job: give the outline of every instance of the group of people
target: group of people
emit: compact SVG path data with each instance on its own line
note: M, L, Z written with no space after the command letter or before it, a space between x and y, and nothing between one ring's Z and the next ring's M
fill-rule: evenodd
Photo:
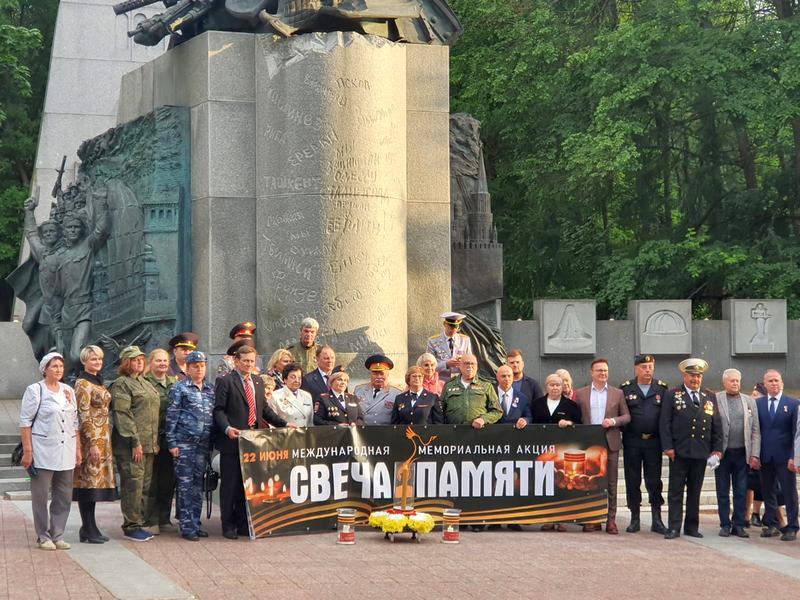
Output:
M316 340L319 325L312 317L302 320L298 343L276 350L263 366L254 346L255 323L241 322L230 331L232 344L217 366L212 386L205 354L198 350L199 336L189 331L169 340L170 351L155 348L147 358L136 345L122 349L117 378L106 387L101 378L104 355L99 346L85 346L79 356L84 368L73 388L63 383L64 357L54 351L40 362L43 379L27 388L20 413L23 465L31 471L34 524L41 549L68 549L63 532L72 499L78 501L82 522L80 541L94 544L107 541L94 520L95 502L116 500L115 472L119 475L124 537L143 542L162 532L175 530L169 519L174 496L182 538L193 542L209 535L201 526L203 483L213 443L220 455L220 509L223 535L230 539L250 534L239 457L238 438L242 431L267 427L303 428L318 425L466 424L478 429L500 423L521 429L532 423L551 424L564 428L579 424L601 425L606 431L608 490L607 534L616 534L617 474L622 449L631 534L640 530L641 484L643 474L652 514L651 530L671 539L682 534L699 537L699 500L706 466L715 469L721 535L747 537L747 486L758 488L766 508L761 536L795 540L798 525L796 473L800 464L799 401L784 394L780 373L770 369L763 378L764 395L756 398L741 392L741 374L733 368L723 372L723 391L715 394L701 386L707 362L693 357L680 363L683 385L672 389L654 377L654 358L648 354L634 357L635 377L617 388L609 385L609 362L598 357L590 364L591 385L573 390L571 374L561 368L544 378L544 388L525 373L522 352L510 349L493 382L480 377L469 337L458 332L464 315L443 313L443 332L429 338L426 350L405 373L405 390L389 384L392 359L376 353L365 361L370 381L350 389L349 374L337 367L335 349ZM668 523L662 522L661 454L669 456ZM600 530L600 524L585 524L584 531ZM779 505L785 505L785 523L781 523ZM47 493L53 494L48 520ZM559 523L542 528L564 530Z

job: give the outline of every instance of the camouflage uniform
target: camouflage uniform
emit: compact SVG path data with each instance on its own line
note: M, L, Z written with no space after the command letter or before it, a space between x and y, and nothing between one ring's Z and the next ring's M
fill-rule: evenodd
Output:
M299 341L295 344L289 345L286 349L292 354L293 362L301 365L304 375L309 373L318 368L316 357L316 354L318 347L316 343L306 349Z
M149 497L154 457L157 449L160 396L149 381L142 376L121 376L112 383L109 389L112 397L111 405L114 425L112 436L112 447L121 483L120 487L121 509L123 516L123 529L126 533L134 531L144 526L143 510L150 501ZM138 464L132 460L132 449L142 445L143 459Z
M170 525L170 511L175 488L175 479L173 459L166 442L165 433L165 424L166 412L169 401L169 391L178 380L176 376L166 375L163 383L154 377L152 373L148 373L145 377L159 393L160 400L159 411L158 441L159 451L154 457L153 473L144 512L145 526Z
M214 389L204 381L201 388L188 379L176 384L170 391L170 403L167 409L166 422L166 436L168 448L179 448L179 455L175 460L175 473L177 481L177 506L179 517L181 534L185 536L199 535L200 529L200 522L203 498L203 477L209 457L214 403L215 405Z
M502 418L503 412L500 406L495 386L490 382L479 377L475 377L466 389L462 384L461 377L453 377L444 387L441 398L446 424L471 424L477 417L482 417L486 424L494 424Z

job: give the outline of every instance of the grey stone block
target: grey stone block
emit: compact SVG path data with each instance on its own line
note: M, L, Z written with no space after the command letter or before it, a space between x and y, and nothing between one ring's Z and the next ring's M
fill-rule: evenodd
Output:
M686 355L692 352L691 325L691 300L631 300L628 305L628 317L635 323L636 353L649 354Z
M787 352L788 343L787 336L787 324L786 301L782 300L752 299L748 300L728 299L723 302L723 317L730 322L730 331L732 351L732 355L765 354L783 354Z
M119 94L119 82L123 75L131 70L131 63L124 61L52 58L48 85L61 90L70 90L70 93L48 95L45 112L58 113L111 116L116 114ZM115 85L76 85L76 81L80 81L83 73L92 72L100 81L113 81Z
M407 44L406 49L407 72L406 77L407 103L409 111L422 111L444 113L449 117L449 46L431 46L416 44Z
M29 340L22 329L21 322L0 322L0 340L2 340L3 350L2 376L0 376L0 399L19 399L28 385L42 379L38 369L38 363L33 355Z
M152 63L147 63L126 74L122 78L117 115L117 124L126 123L152 111L154 107L153 102L154 71Z
M541 351L542 355L594 354L596 347L596 329L595 325L596 311L594 300L535 300L534 305L534 318L542 323Z
M409 152L407 156L408 174L408 196L416 202L439 202L444 198L450 198L449 116L445 113L409 111L407 117L408 121L407 134Z
M192 197L216 196L239 197L254 197L255 163L255 141L253 135L253 129L255 120L253 103L223 102L208 102L192 108Z
M236 323L256 318L256 221L255 200L251 198L206 197L193 200L192 218L192 260L193 328L200 336L205 349L211 352L224 354L230 344L229 330Z

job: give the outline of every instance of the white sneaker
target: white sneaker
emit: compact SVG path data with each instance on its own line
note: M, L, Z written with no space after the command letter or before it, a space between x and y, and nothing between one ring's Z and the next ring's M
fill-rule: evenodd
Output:
M55 548L59 550L68 550L72 547L71 546L70 544L63 540L58 540L54 542L54 544Z
M46 540L38 542L38 547L43 550L56 550L56 544L55 544L50 540Z

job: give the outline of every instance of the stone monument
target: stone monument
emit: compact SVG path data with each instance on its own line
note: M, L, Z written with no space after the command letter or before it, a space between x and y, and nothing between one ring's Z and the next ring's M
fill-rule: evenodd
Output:
M541 355L593 355L596 351L596 304L594 300L554 300L544 299L534 301L534 319L540 321L541 333Z
M786 354L788 346L786 301L773 299L747 300L730 299L723 301L723 318L730 322L731 345L731 354L735 356L746 355L759 355Z
M500 304L503 294L503 247L497 240L497 233L491 210L491 197L488 190L482 143L480 137L480 122L466 113L457 113L450 116L451 239L451 256L453 296L453 306L455 310L468 311L497 327L500 322Z
M634 322L636 337L636 352L640 354L673 355L687 355L692 353L691 300L633 300L628 303L628 318Z

